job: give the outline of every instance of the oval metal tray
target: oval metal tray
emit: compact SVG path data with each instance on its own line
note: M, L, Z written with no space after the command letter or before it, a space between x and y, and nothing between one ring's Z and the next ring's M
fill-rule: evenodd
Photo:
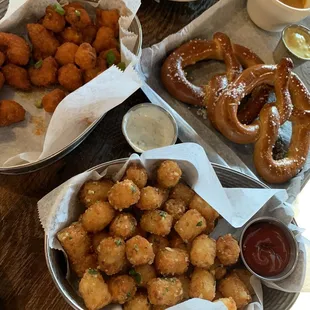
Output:
M52 249L48 246L48 237L45 238L45 254L47 265L53 280L57 288L68 303L76 310L86 310L82 299L66 279L66 262L63 253L60 251ZM216 164L212 164L219 179L224 188L233 188L237 187L242 188L268 188L265 184L246 175ZM265 310L286 310L290 309L298 297L299 293L288 293L268 288L263 286L264 297L263 300ZM127 159L119 159L99 165L88 170L91 171L96 170L97 172L101 172L109 166L114 165L121 165L125 163Z

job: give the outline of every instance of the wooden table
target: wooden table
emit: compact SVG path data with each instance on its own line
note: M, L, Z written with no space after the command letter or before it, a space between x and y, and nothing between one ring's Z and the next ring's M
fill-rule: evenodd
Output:
M14 310L21 309L37 310L58 309L71 309L59 293L52 281L45 262L44 249L44 233L38 218L37 207L37 201L50 191L71 177L93 166L110 160L129 156L133 151L124 138L121 131L121 122L124 114L134 105L148 100L142 92L138 91L124 103L110 112L90 136L78 148L65 158L50 166L38 172L17 176L0 176L0 309ZM144 37L144 47L149 46L161 40L168 35L180 29L218 0L203 0L187 3L180 3L161 0L160 5L153 0L142 0L142 5L139 11L138 15L142 25Z

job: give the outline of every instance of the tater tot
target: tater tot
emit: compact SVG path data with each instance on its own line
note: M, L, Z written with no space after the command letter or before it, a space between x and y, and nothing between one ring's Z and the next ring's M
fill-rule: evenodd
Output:
M6 55L2 52L0 50L0 67L3 66L4 63L6 59Z
M191 201L189 205L189 209L194 209L200 212L202 216L206 219L207 223L212 222L218 218L219 216L219 214L205 201L199 196L196 194Z
M175 231L180 235L184 242L188 242L191 241L197 236L203 232L206 228L206 222L203 216L196 210L189 210L180 218L174 226Z
M154 260L155 255L154 254L152 246L148 241L148 240L140 236L134 236L126 242L126 256L129 262L134 266L146 264L152 264Z
M93 43L93 47L95 48L97 53L110 49L115 48L117 47L118 43L114 36L114 31L110 28L106 27L102 26L104 27L100 27L98 31L94 42Z
M161 305L152 305L152 310L165 310L169 308L169 306Z
M12 124L20 122L24 120L26 111L25 110L21 105L14 101L10 100L1 100L0 103L0 127L3 127L12 125Z
M78 30L71 27L66 27L61 33L61 37L63 42L71 42L75 44L79 45L83 43L83 34L79 31Z
M144 287L146 288L149 281L152 279L156 278L156 272L154 267L152 266L154 265L144 264L146 265L142 265L136 266L129 271L129 275L132 276L136 283L138 287Z
M219 290L225 298L231 297L233 298L236 304L237 308L241 308L245 306L251 302L251 297L249 292L245 285L236 274L230 274L230 275L220 281L218 287Z
M178 183L176 186L171 189L170 194L170 198L174 199L178 199L183 200L186 206L188 205L193 198L195 194L195 192L188 186L182 183Z
M159 189L162 197L163 203L165 203L169 198L170 189L164 188L160 186L158 184L154 186Z
M237 310L237 307L235 302L233 298L229 297L230 298L221 298L215 301L214 302L214 303L218 303L221 302L226 306L227 310Z
M179 181L182 175L182 172L179 166L175 161L167 160L161 163L157 171L157 181L159 185L165 188L170 188L176 186L176 185Z
M182 284L180 280L176 278L156 278L149 281L147 288L149 300L150 300L151 304L156 305L168 306L172 306L178 303L182 300L183 296L183 291Z
M57 12L54 7L50 5L46 9L46 14L44 17L43 22L43 26L47 29L52 31L56 33L63 31L63 30L65 27L65 17Z
M84 82L85 84L89 82L95 78L103 72L105 70L103 70L98 67L94 67L96 68L86 70L83 72L83 76Z
M58 80L61 85L66 89L69 91L73 91L79 88L83 85L83 80L82 71L73 64L68 64L61 67L58 72Z
M155 261L155 265L156 269L160 274L165 275L181 275L185 273L188 269L189 263L189 257L186 251L179 249L174 249L167 247L163 249L160 249L156 256Z
M116 276L111 278L108 282L109 291L110 291L112 298L112 302L122 304L132 299L135 295L137 289L136 286L135 282L130 276L126 275L119 275L121 276Z
M83 8L78 8L70 7L68 8L67 8L65 16L66 21L73 27L80 30L83 29L92 24L91 18L90 17L87 11Z
M109 225L115 216L115 211L112 207L108 202L101 201L97 201L87 209L86 210L84 214L82 215L81 220L83 226L86 231L95 233L100 231L104 229L107 225Z
M137 207L142 210L154 210L160 208L162 203L162 197L160 192L158 188L148 186L143 188L142 188L140 192L140 198L137 204Z
M189 295L190 280L187 276L183 275L176 277L181 281L183 290L183 300L186 300L190 298Z
M123 178L126 179L133 181L139 188L140 189L141 189L146 186L148 178L148 176L146 170L142 166L135 164L131 164L127 169Z
M135 218L132 214L128 213L122 213L115 217L115 218L112 222L109 229L111 235L113 236L117 236L122 238L125 240L133 236L136 230L137 224L137 222Z
M110 28L113 29L114 33L115 36L118 37L119 31L119 26L118 21L120 17L118 10L103 10L98 8L96 11L96 22L99 27L105 26Z
M197 267L206 268L210 268L214 263L216 255L216 241L204 234L201 234L193 240L191 249L190 254L190 260L193 265Z
M216 250L217 248L216 254L221 263L225 266L231 265L235 264L238 260L239 259L240 249L237 240L234 239L231 234L227 234L218 238L216 242Z
M97 28L94 24L90 24L90 25L81 30L83 37L83 41L87 43L92 44L96 37L97 32Z
M146 294L141 292L139 292L135 294L135 295L132 299L124 304L124 310L151 310L151 305L148 300L148 298Z
M56 109L60 102L66 97L66 93L63 90L59 89L55 89L47 94L43 97L42 102L43 107L46 112L53 113Z
M84 274L79 284L79 291L86 305L87 309L92 310L98 310L107 305L111 303L112 298L110 293L108 289L108 285L105 282L99 271L95 269L88 269Z
M211 301L214 299L215 295L215 280L212 274L208 271L204 269L196 267L192 275L190 285L189 294L191 298L198 298L205 299Z
M121 271L125 267L126 263L126 249L124 240L118 237L112 238L114 237L109 237L103 239L100 243L97 249L98 253L98 261L100 270L104 271L107 275L113 275Z
M69 3L67 5L63 6L63 8L65 11L66 12L67 12L69 8L82 9L84 9L84 7L81 3L77 2L73 2Z
M106 61L109 66L114 65L112 64L116 65L120 63L121 61L121 56L119 52L116 48L113 48L106 51L102 51L99 55L99 59L100 58Z
M83 70L93 69L96 65L96 62L97 58L95 49L88 43L85 43L81 44L77 51L75 55L75 63Z
M174 221L175 222L181 218L185 212L186 210L186 205L184 201L179 199L170 199L166 201L163 207L163 210L170 214L173 217Z
M106 179L102 179L98 181L87 181L82 187L79 193L79 198L80 202L84 204L87 208L88 207L93 204L97 201L107 201L108 199L108 193L114 184L111 180Z
M190 243L185 243L181 237L174 231L169 235L170 239L170 246L173 248L178 248L187 251L190 249L191 245Z
M41 87L46 87L57 83L57 77L58 65L54 58L52 57L47 57L42 62L42 60L38 62L33 66L35 67L30 67L28 71L31 83L36 86Z
M92 246L93 246L93 250L97 252L97 249L100 243L104 238L108 238L109 236L109 234L107 232L103 231L96 233L91 236Z
M227 273L227 271L226 267L223 266L223 264L221 264L218 258L215 258L214 264L210 267L210 271L214 276L216 280L220 280L220 279L224 278Z
M255 294L255 292L251 284L250 279L252 276L252 275L248 270L239 268L233 270L232 273L237 275L240 279L246 286L250 294L251 295Z
M150 233L162 236L166 236L170 233L173 221L173 217L166 212L161 210L155 210L151 211L146 211L142 216L140 222L141 228L146 231Z
M148 237L148 241L152 244L154 254L156 255L160 249L162 249L166 247L169 247L169 240L161 236L153 234L152 234Z
M71 42L65 42L65 43L58 47L55 57L55 58L59 65L64 66L62 65L70 64L68 63L74 64L75 60L75 56L77 51L79 47L75 44Z
M2 72L5 78L7 84L17 89L27 91L31 89L31 84L29 79L27 70L23 68L13 64L7 64L2 68Z
M111 205L117 210L122 210L128 208L132 205L137 203L139 201L140 195L140 191L138 187L130 180L123 180L125 181L118 182L112 187L108 194L108 199Z

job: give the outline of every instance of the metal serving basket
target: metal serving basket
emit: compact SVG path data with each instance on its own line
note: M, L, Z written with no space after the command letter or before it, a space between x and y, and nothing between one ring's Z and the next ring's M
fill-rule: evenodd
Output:
M66 279L66 261L63 253L60 251L52 249L48 246L49 242L48 237L45 238L45 254L47 265L53 280L57 288L68 303L76 310L86 310L82 299ZM216 164L212 164L219 179L223 187L230 188L268 188L265 184L246 175ZM264 299L263 301L265 310L286 310L290 309L296 300L299 294L297 293L288 293L268 288L263 286ZM125 163L127 159L119 159L102 164L90 169L89 171L96 171L100 173L110 166L117 165L120 167Z

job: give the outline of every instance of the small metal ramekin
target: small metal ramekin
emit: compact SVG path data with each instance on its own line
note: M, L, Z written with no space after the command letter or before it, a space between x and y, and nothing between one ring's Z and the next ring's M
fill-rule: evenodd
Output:
M286 278L291 275L295 268L297 264L298 260L298 244L294 235L290 229L282 222L276 218L268 217L260 217L253 220L248 223L243 230L240 239L239 243L241 252L241 257L246 268L254 275L262 280L267 282L276 281L280 281ZM254 224L261 223L261 222L268 223L272 224L279 227L283 232L287 238L291 249L289 261L286 267L280 274L273 276L268 277L262 276L253 271L245 259L243 255L243 247L242 249L243 239L244 235L247 229Z
M299 56L298 56L290 50L285 41L285 33L287 29L292 28L299 28L303 30L309 34L310 37L310 29L306 27L299 25L295 24L291 24L283 29L282 34L281 32L281 37L277 46L274 51L273 56L275 63L279 63L282 58L285 57L289 57L293 60L294 64L294 67L297 67L310 60L310 58L303 58Z
M158 109L162 112L167 115L171 122L174 128L174 137L170 145L174 145L176 143L178 136L178 127L175 118L165 109L160 106L150 103L142 103L137 105L136 105L127 112L124 117L122 123L122 132L126 139L129 144L136 152L141 153L145 151L134 144L131 140L127 132L126 126L131 113L143 107L147 107L149 106L153 108Z

